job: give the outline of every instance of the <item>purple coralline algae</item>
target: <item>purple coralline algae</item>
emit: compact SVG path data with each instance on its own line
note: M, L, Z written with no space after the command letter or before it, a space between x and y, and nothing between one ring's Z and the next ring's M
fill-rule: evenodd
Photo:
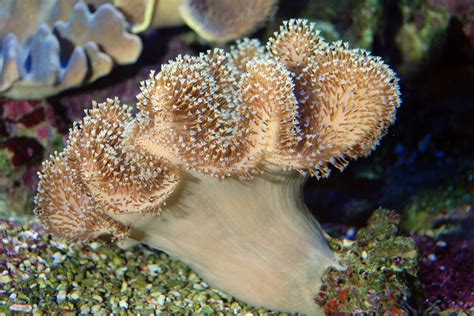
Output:
M424 304L425 308L434 312L439 311L452 310L463 311L467 313L474 312L474 237L467 238L451 237L444 239L435 239L424 236L416 236L415 239L420 252L421 259L420 263L419 278L423 285L426 297Z

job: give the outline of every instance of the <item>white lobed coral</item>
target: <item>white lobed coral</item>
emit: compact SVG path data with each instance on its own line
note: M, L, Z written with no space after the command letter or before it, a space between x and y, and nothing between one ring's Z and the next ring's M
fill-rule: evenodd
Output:
M22 0L0 0L1 17L0 22L0 77L0 94L13 98L36 99L56 94L64 90L89 83L109 73L114 64L126 64L135 62L141 52L142 46L139 36L127 32L127 22L121 12L110 3L97 6L95 12L91 12L86 3L79 1L40 0L36 1Z

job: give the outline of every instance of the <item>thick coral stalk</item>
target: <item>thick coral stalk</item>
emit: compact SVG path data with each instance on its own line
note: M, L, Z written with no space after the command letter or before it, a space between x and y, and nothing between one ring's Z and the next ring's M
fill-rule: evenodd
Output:
M280 172L269 172L244 182L230 179L224 181L192 172L183 179L182 184L168 200L160 216L149 215L123 214L113 216L118 222L133 223L131 235L134 241L142 242L159 249L182 260L198 273L212 286L220 289L254 306L263 306L271 310L315 314L320 313L320 308L313 302L321 285L321 276L328 267L341 268L336 258L327 245L321 227L307 209L302 200L302 191L305 178L297 172L284 173Z

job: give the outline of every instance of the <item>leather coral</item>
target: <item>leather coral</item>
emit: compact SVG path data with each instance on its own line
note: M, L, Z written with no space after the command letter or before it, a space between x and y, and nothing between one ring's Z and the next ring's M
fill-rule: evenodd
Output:
M264 46L256 40L242 40L228 53L219 49L195 56L181 56L165 65L142 84L135 115L112 99L97 105L72 130L66 149L45 163L38 191L36 213L55 236L77 241L109 235L123 246L136 242L143 242L180 258L199 273L211 284L251 304L275 310L315 314L322 311L313 301L321 285L321 276L328 267L342 268L335 253L329 248L323 231L302 202L302 189L307 175L328 176L331 165L341 169L352 159L368 155L393 121L396 109L400 103L397 77L383 61L362 50L355 50L342 43L325 43L312 24L304 20L290 20Z

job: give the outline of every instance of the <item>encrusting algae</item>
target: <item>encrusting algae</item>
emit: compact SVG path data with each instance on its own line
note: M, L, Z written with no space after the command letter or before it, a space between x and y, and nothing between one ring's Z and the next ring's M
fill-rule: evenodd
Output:
M352 159L368 155L393 121L396 109L400 104L398 84L395 74L379 59L362 50L350 49L346 43L325 43L312 24L304 20L289 20L268 42L265 49L257 40L242 40L228 53L218 48L196 56L181 56L165 65L142 84L135 116L130 107L111 99L99 104L95 103L84 119L71 130L67 147L44 164L38 191L36 213L52 235L72 241L88 241L99 238L110 238L125 247L140 241L176 256L188 264L210 284L252 305L279 311L317 314L323 311L314 301L322 284L321 278L328 267L343 269L345 264L328 245L324 233L302 201L302 188L307 175L322 177L329 175L331 165L341 169Z

